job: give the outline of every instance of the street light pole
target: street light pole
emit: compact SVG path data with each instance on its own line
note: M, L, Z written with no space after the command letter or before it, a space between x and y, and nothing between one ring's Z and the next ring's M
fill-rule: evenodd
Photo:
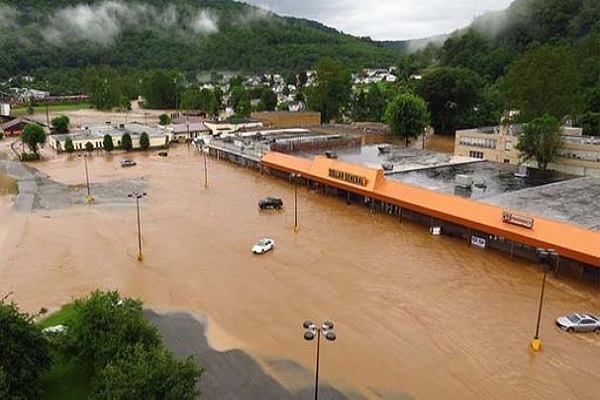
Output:
M297 179L301 177L300 173L295 173L291 175L291 176L294 182L294 232L298 232L299 228L298 223L298 206L297 185Z
M88 155L86 154L82 154L84 155L80 155L80 157L83 157L84 161L86 180L86 186L87 190L86 201L89 203L93 201L93 198L91 194L89 178L88 167L87 159Z
M336 335L333 331L333 323L330 321L324 321L321 327L317 327L312 321L308 320L303 322L303 327L306 329L304 333L304 339L309 341L313 340L316 335L317 341L316 359L315 378L315 384L314 399L318 400L318 389L319 375L320 353L320 339L321 335L325 336L326 340L333 341L336 339Z
M136 192L132 192L134 193L128 194L128 197L135 197L136 201L137 220L138 236L138 255L137 260L139 261L143 261L142 245L141 234L141 224L140 217L139 200L143 197L147 195L145 192L140 193Z
M557 257L559 255L553 250L541 250L539 253L540 260L544 270L540 295L537 317L536 325L536 329L534 337L531 342L531 347L533 351L539 351L541 348L541 340L539 337L539 331L543 304L547 274L548 270L547 268L547 264L550 260L550 257L555 256Z
M204 170L204 187L207 188L209 187L208 180L207 160L207 156L208 148L207 146L205 150L204 144L201 148L202 154L203 152Z
M84 154L84 160L86 176L87 195L87 199L91 199L90 187L89 180L88 168L87 159L87 155Z

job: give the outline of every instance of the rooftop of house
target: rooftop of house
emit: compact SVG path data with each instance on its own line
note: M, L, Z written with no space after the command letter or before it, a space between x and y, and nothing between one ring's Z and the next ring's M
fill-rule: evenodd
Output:
M67 137L71 137L73 140L102 139L107 134L113 136L121 136L126 133L128 133L132 136L138 136L145 132L151 137L163 136L166 134L163 130L137 123L133 123L129 124L124 124L114 125L110 124L102 125L94 125L86 126L82 129L73 131L67 134L61 134L53 135L54 138L59 141L64 141Z

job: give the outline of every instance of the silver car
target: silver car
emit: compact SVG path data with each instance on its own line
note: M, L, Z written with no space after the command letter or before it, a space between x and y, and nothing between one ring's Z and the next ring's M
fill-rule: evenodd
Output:
M556 325L560 328L568 332L573 332L577 331L582 332L591 332L600 333L600 320L599 318L588 313L576 313L573 314L557 318Z

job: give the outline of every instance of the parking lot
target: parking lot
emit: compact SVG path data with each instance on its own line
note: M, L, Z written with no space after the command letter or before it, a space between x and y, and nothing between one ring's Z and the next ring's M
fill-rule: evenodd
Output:
M208 343L216 350L239 349L254 358L263 369L285 387L295 391L313 385L315 343L303 341L302 320L334 320L337 341L321 343L321 379L351 397L357 393L366 398L422 398L501 399L596 398L600 385L600 336L592 334L567 334L554 326L555 317L574 311L600 311L598 291L581 283L548 277L541 327L542 351L534 355L527 347L534 333L542 274L537 266L521 261L510 262L506 256L467 247L465 243L448 237L433 237L422 227L397 221L384 214L370 214L367 209L300 188L298 192L299 232L294 232L294 187L288 183L216 159L208 159L208 188L204 187L203 157L183 146L170 150L168 157L133 152L137 166L121 169L118 157L93 156L88 159L93 203L64 201L60 207L40 193L30 212L2 210L3 230L13 233L0 243L0 272L4 291L14 291L13 299L30 311L57 307L96 288L117 288L125 294L142 298L146 305L160 311L183 311L208 319ZM58 185L56 190L85 195L83 158L61 156L34 165L49 177L38 182ZM145 261L138 263L135 203L126 193L143 188L149 195L141 200L141 221ZM252 255L251 246L263 235L275 238L276 249L261 255ZM284 209L260 211L256 202L266 196L282 197ZM303 374L284 366L292 364L303 366Z

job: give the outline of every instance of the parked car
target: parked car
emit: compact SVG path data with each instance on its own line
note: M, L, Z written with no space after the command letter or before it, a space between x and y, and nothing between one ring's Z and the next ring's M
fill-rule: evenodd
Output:
M137 164L134 160L128 159L124 159L120 161L121 167L128 167L137 165Z
M577 313L557 318L556 325L560 328L568 332L573 332L577 331L582 332L591 332L600 333L600 318L588 313Z
M270 208L281 209L283 206L283 202L281 198L273 197L265 197L258 202L258 205L261 210L264 210Z
M252 252L255 254L260 254L264 253L273 249L275 244L273 239L265 237L259 240L252 248Z
M66 333L68 328L64 325L55 325L42 329L43 334L59 334Z

